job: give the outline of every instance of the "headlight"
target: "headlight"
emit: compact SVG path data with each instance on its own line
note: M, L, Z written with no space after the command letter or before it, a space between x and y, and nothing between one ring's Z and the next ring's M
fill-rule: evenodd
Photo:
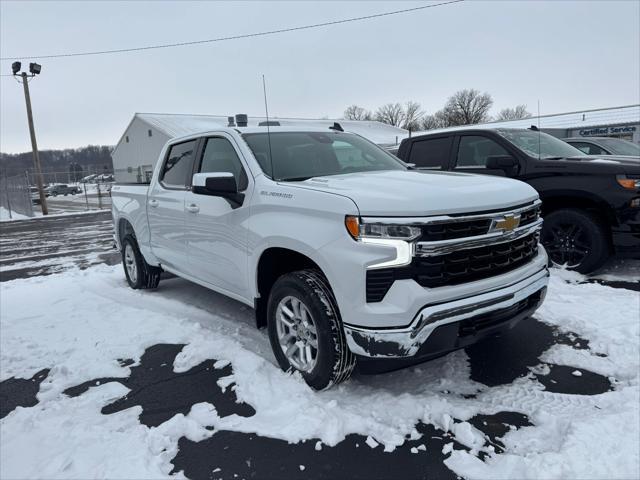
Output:
M413 246L410 242L421 236L421 229L418 227L406 225L375 223L362 223L359 217L355 216L345 216L345 226L350 235L356 240L366 244L383 246L395 248L395 258L388 260L368 265L368 269L405 266L411 263L413 255Z
M345 223L347 229L350 235L356 240L373 239L385 239L411 241L417 238L421 235L421 229L415 226L396 224L370 223L361 223L359 217L355 216L346 216Z
M619 175L616 177L618 183L623 187L627 189L636 190L640 190L640 176L633 175L629 176L630 175Z

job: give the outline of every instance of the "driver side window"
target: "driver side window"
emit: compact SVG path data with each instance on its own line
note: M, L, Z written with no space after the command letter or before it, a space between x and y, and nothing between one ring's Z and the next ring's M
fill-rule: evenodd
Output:
M248 186L248 179L241 162L232 144L226 138L218 137L211 137L206 139L206 142L198 171L198 173L223 172L228 172L234 175L239 191L245 190Z
M492 156L509 155L507 151L495 141L489 138L482 136L468 135L461 137L458 149L456 167L471 167L482 168L486 166L487 159Z

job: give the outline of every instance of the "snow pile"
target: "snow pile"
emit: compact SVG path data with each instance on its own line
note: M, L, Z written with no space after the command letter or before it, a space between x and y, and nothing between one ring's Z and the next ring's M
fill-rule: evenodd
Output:
M8 221L15 220L28 219L31 218L27 216L13 211L9 211L6 207L0 206L0 221Z
M452 434L468 451L447 444L447 466L466 478L535 478L600 477L635 478L639 475L638 402L639 294L596 284L578 285L570 274L561 272L552 278L546 302L536 317L589 339L591 351L556 345L545 353L543 360L597 372L615 379L615 391L587 397L546 392L532 375L493 389L471 380L467 354L460 351L424 365L385 375L361 377L320 394L310 390L298 375L284 374L275 364L265 332L255 330L251 309L180 279L164 280L156 292L128 290L120 267L102 267L0 284L0 381L12 377L29 378L44 367L52 370L41 386L36 407L18 408L0 421L0 477L80 478L97 477L157 478L168 475L180 436L199 441L214 433L204 427L253 433L294 442L314 438L331 447L353 432L363 435L372 449L381 443L387 452L404 443L406 434L417 440L416 422L423 421ZM99 377L126 377L131 370L116 360L131 357L137 362L147 347L160 343L187 344L174 361L174 371L183 372L207 359L217 358L216 369L231 363L233 374L218 381L221 388L233 388L239 400L248 403L257 411L252 417L219 416L211 404L196 404L188 415L179 415L153 429L138 423L139 407L105 416L100 409L128 391L120 384L103 384L73 399L61 394L65 389ZM497 454L486 446L486 436L467 421L477 413L490 414L503 410L526 413L534 425L505 434L505 453ZM477 457L481 451L488 455L484 462Z

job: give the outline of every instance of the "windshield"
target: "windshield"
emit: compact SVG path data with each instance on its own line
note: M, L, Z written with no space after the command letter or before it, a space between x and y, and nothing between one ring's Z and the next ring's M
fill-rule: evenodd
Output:
M405 166L396 158L370 142L356 135L340 132L271 132L270 147L267 133L248 133L243 136L265 174L277 180L291 181L302 180L317 176L336 175L348 173L385 170L406 170ZM270 150L273 156L273 173L269 159Z
M614 154L619 155L636 156L640 156L640 146L631 142L621 139L617 139L613 138L609 139L603 139L598 140L602 145Z
M584 156L585 153L559 139L542 132L530 130L518 130L498 129L498 133L527 154L535 158L562 158L569 157Z

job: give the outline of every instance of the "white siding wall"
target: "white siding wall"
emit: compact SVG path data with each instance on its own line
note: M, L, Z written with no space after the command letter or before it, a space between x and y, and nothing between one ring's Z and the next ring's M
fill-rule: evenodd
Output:
M137 117L135 117L131 123L120 141L112 153L115 181L123 183L143 183L149 181L151 173L155 165L161 150L170 137ZM151 130L151 136L148 135Z

